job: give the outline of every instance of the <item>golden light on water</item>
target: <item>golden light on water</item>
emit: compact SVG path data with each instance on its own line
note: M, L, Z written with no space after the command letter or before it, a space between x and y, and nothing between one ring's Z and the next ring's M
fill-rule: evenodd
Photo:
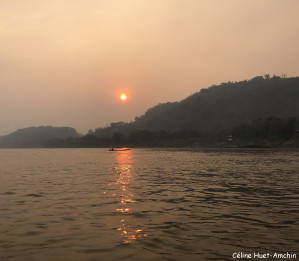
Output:
M124 208L120 209L117 209L117 213L118 212L126 213L130 211L130 209L128 208Z
M124 244L132 243L134 240L142 238L148 235L142 233L141 225L134 223L130 222L130 214L134 213L134 204L135 202L134 195L130 186L131 182L134 178L133 172L132 170L133 166L132 157L132 151L129 150L125 151L120 151L116 152L116 156L117 166L114 170L117 175L117 180L116 182L119 186L119 195L114 194L114 196L118 196L120 199L120 207L115 210L121 215L119 227L117 229L120 233L123 239Z

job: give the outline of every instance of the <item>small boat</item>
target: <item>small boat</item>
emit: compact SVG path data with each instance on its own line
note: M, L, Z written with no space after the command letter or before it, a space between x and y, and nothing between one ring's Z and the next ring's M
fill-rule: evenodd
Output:
M109 151L126 151L131 150L131 148L110 148Z

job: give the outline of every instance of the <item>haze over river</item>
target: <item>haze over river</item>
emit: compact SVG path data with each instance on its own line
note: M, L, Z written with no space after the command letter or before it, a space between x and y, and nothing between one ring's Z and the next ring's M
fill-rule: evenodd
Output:
M186 150L164 149L137 149L111 152L106 149L0 149L0 261L32 261L161 260L231 260L234 252L253 253L295 253L299 257L299 168L299 149L202 149Z

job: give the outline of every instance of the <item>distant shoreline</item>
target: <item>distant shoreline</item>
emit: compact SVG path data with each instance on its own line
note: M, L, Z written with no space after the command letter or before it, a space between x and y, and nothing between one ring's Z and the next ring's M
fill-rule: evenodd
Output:
M267 146L251 144L250 145L222 146L125 146L121 147L116 146L112 148L124 148L123 147L134 149L270 149L294 149L299 148L299 146L297 145L284 145L278 146L280 145L272 146ZM74 146L56 146L50 147L45 146L41 147L0 147L0 149L107 149L107 150L111 149L111 147L109 146L102 147L89 146L91 147L85 146L76 147Z

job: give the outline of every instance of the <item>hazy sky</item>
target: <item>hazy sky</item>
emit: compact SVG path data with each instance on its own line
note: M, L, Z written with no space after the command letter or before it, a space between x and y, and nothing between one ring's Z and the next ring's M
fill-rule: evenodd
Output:
M129 121L142 114L149 108L159 103L180 100L203 88L223 82L248 79L258 75L271 74L294 76L299 76L299 0L0 0L0 135L24 127L46 125L75 127L81 134L98 127L103 127L112 122ZM128 102L120 102L117 97L124 90L128 95Z

